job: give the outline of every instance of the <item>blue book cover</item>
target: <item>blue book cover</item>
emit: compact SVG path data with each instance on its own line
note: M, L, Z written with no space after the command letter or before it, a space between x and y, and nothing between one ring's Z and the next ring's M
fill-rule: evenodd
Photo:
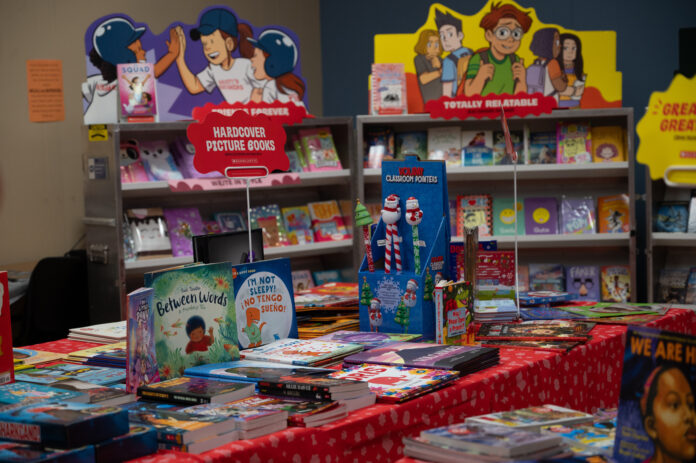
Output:
M39 384L18 381L0 386L0 404L22 405L27 404L44 401L53 401L57 400L85 402L89 399L86 394L74 391L69 391Z
M257 382L264 380L277 380L282 377L286 378L290 378L294 376L305 376L315 374L321 375L335 371L330 369L301 366L277 363L265 362L246 360L241 360L210 365L202 365L188 368L184 371L186 376L210 377L223 380Z
M40 384L50 384L61 380L74 379L94 384L106 386L124 381L126 377L126 369L70 364L56 364L47 366L20 371L15 376L15 380Z
M96 460L100 463L116 463L156 453L158 449L157 444L157 433L155 429L151 427L133 424L129 428L129 432L123 435L115 437L94 445L94 449Z
M225 417L216 416L196 415L181 412L156 409L146 409L135 407L126 412L132 424L153 427L157 431L157 441L181 444L186 444L235 430L237 426L236 422Z
M145 274L145 286L153 288L154 339L157 363L161 380L182 376L185 368L196 365L228 361L238 358L237 316L235 310L235 302L233 272L235 268L230 262L191 266L159 271Z
M467 167L472 166L488 166L494 164L494 158L493 151L491 148L484 146L469 146L462 148L461 157L462 165Z
M15 408L3 409L0 413L0 439L39 444L47 447L72 448L97 443L128 432L128 412L118 407L108 407L70 402L42 402Z
M565 291L563 266L559 264L529 264L529 286L531 291Z
M565 268L566 274L566 292L573 294L573 299L578 300L599 302L601 300L600 289L600 272L598 266L568 266Z
M236 311L236 321L239 344L242 349L257 347L283 338L298 338L298 332L295 311L290 260L286 258L281 258L236 265L232 271L234 289L233 299Z
M86 446L74 449L65 450L53 449L45 449L39 445L34 445L5 441L0 441L0 461L11 463L30 463L39 462L66 463L93 463L95 460L95 452L93 446Z

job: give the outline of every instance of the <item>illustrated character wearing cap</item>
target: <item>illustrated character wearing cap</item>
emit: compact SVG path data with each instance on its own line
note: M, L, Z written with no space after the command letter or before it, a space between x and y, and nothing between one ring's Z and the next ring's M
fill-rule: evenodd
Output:
M262 95L257 96L256 100L270 103L275 101L284 102L292 101L302 106L305 89L305 85L301 78L292 73L298 61L298 51L295 42L285 32L275 29L267 29L259 35L258 39L248 38L247 40L253 47L253 54L250 58L255 78L264 83Z
M141 38L146 31L145 27L136 27L125 17L112 17L105 20L96 27L92 36L92 48L89 54L90 62L100 70L100 74L90 75L82 85L82 95L87 104L84 114L84 124L115 123L118 119L117 64L142 62L146 61L146 51L142 48ZM156 78L166 71L175 60L179 52L179 42L175 29L170 29L170 40L166 42L168 51L154 66L154 73Z
M261 331L266 322L264 322L257 326L257 325L260 320L260 313L259 308L251 307L246 310L246 327L242 328L242 332L246 334L249 340L249 348L261 346L262 342Z
M379 327L381 326L383 321L381 311L381 301L377 298L371 299L369 309L368 308L370 327L370 331L378 332Z
M178 70L182 81L187 90L192 94L198 94L204 91L210 93L217 87L226 101L231 104L237 102L248 103L255 88L260 95L263 84L256 79L249 58L234 58L231 54L240 44L244 40L252 35L251 27L246 24L238 24L237 19L233 13L223 8L214 8L207 11L201 16L198 28L191 30L190 35L192 40L201 42L204 55L209 64L195 76L187 66L185 59L186 40L183 30L180 26L176 28L179 40L180 52L176 60Z

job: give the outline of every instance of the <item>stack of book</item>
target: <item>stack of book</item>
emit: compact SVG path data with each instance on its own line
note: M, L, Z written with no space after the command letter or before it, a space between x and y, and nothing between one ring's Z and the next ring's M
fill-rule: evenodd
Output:
M236 423L240 439L251 439L265 435L285 429L288 425L288 413L286 410L267 408L260 406L250 405L255 397L251 397L225 403L214 403L202 404L189 407L180 410L180 412L187 413L194 415L215 416L224 417ZM250 404L244 407L244 403Z
M490 300L476 300L474 303L474 322L479 323L507 322L516 320L517 316L517 309L515 301L510 299L492 299Z
M114 368L90 366L61 363L58 364L48 365L41 368L34 368L20 371L15 376L15 380L39 384L50 385L61 380L75 379L94 384L108 386L123 382L127 373L121 368Z
M617 417L618 409L611 409L609 410L599 410L593 416L593 421L588 423L582 423L567 425L558 424L560 425L542 426L541 431L542 434L560 436L575 456L603 455L608 457L612 456L616 434Z
M17 371L39 367L50 362L61 360L66 356L64 354L20 348L13 348L13 353L14 369Z
M383 345L388 342L397 341L407 342L412 341L417 341L422 338L422 334L408 334L392 333L370 332L346 331L341 330L316 338L317 341L323 341L343 343L359 344L363 346L364 350L369 350Z
M485 346L498 347L529 348L564 351L586 342L590 339L589 333L596 323L591 323L572 320L542 320L538 321L529 321L513 324L486 324L481 326L475 339Z
M87 342L106 344L110 344L118 342L125 342L127 338L126 321L115 322L78 328L72 328L69 330L68 339Z
M136 400L135 396L117 388L90 383L74 379L65 379L46 384L39 384L20 381L0 386L0 405L8 405L14 407L19 405L50 400L55 401L59 400L67 402L86 403L103 406L121 405Z
M95 347L77 351L70 353L66 359L71 362L80 363L86 365L120 368L126 368L126 363L127 353L126 349L127 343L124 341Z
M282 339L263 346L240 351L240 358L243 359L304 366L327 366L341 363L342 358L363 350L362 346L358 344L327 342L312 340Z
M554 405L543 405L511 411L493 413L467 418L465 421L466 424L489 426L502 426L518 430L524 430L538 432L543 426L564 425L572 425L580 423L588 423L593 421L593 415L578 411Z
M139 398L149 401L176 404L200 404L223 403L248 397L254 393L254 384L247 382L235 382L215 380L211 378L195 377L180 377L138 387L137 394Z
M357 283L329 282L295 293L295 304L298 321L298 331L300 339L312 339L341 330L359 330L359 305L358 288Z

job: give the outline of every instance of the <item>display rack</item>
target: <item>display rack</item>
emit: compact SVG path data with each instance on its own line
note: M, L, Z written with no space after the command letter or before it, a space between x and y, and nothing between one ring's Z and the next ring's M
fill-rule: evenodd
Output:
M544 165L517 165L519 196L591 196L595 199L600 196L628 193L630 200L630 232L613 234L563 235L519 235L520 263L560 263L566 265L608 265L629 264L631 272L632 301L636 300L637 277L636 264L634 160L634 128L632 107L584 110L556 110L549 114L509 118L510 130L524 132L524 146L528 147L529 132L555 131L558 121L588 121L593 125L617 125L626 129L627 161L614 163L569 165L552 164ZM497 165L477 167L447 167L448 191L451 200L460 194L474 194L487 193L496 196L513 197L513 166ZM500 130L500 121L487 119L448 120L431 118L427 115L404 115L400 116L358 116L356 126L357 146L361 147L367 130L371 128L391 128L395 133L423 130L434 127L457 126L465 130ZM366 202L378 201L381 196L380 187L381 169L358 169L358 191L360 199ZM509 250L513 245L513 236L494 236L486 239L497 240L500 248ZM453 230L452 241L461 241L462 237L456 237ZM362 160L364 152L360 151L357 156Z
M131 123L108 125L109 139L104 142L89 142L85 159L85 223L88 255L88 275L90 283L90 323L109 322L122 319L127 292L142 285L144 272L193 262L190 256L146 259L124 262L123 247L123 211L131 208L154 207L198 207L204 216L223 210L246 210L246 194L243 188L222 187L218 189L178 191L169 187L169 182L161 181L121 184L119 168L119 148L121 141L130 139L147 140L163 139L170 140L185 134L189 121L168 123ZM329 126L344 169L335 171L298 173L295 183L251 186L251 206L275 203L282 207L301 205L314 201L331 200L353 200L357 195L356 183L352 181L354 144L353 119L349 117L310 118L301 123L286 127L289 142L292 134L304 128ZM356 276L359 262L352 239L333 242L321 242L264 249L265 258L290 257L293 269L307 268L311 270L351 268ZM93 165L104 166L104 170L95 174Z

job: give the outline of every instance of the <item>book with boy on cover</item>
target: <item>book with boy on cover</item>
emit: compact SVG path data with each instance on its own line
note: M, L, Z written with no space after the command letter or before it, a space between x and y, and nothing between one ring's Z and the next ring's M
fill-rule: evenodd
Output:
M141 288L127 294L127 330L128 334L126 376L126 392L134 394L139 386L145 385L160 380L156 354L154 334L155 333L154 320L155 319L153 301L154 290L150 288Z
M590 330L594 327L594 323L567 321L562 324L556 323L546 323L543 321L533 321L516 324L483 324L476 336L476 340L525 340L548 341L558 340L567 341L585 341L588 339Z
M235 430L237 426L236 422L225 417L205 415L195 415L165 408L145 407L138 401L126 407L129 421L132 423L156 428L158 441L174 444L188 444L211 437L230 432Z
M372 349L393 341L416 341L421 339L423 335L417 334L383 333L379 332L361 332L340 330L314 339L318 341L326 341L344 343L361 344L365 350Z
M478 227L478 233L479 237L492 236L492 200L490 195L457 195L457 226L456 230L457 236L464 236L464 228L471 228Z
M470 281L461 280L456 282L443 280L437 284L433 293L435 304L435 342L442 344L473 344L474 292Z
M70 391L45 385L18 381L17 382L6 384L0 386L0 404L5 405L19 406L36 402L55 401L65 401L86 402L88 399L86 395L82 393L74 391Z
M119 98L120 102L119 107L122 121L135 121L139 120L148 121L154 121L154 117L157 113L157 107L155 86L154 63L140 62L142 63L135 63L117 64L117 69Z
M600 286L599 267L595 266L568 266L565 268L566 274L566 292L572 293L575 300L590 301L600 302Z
M603 266L600 268L601 282L601 298L602 302L627 302L631 297L631 278L629 265L614 265L612 266Z
M694 390L696 386L696 371L694 367L696 352L696 337L689 335L681 334L650 328L629 326L627 330L619 399L616 436L613 452L614 459L621 463L639 463L647 461L674 461L685 462L692 461L696 451L694 412Z
M621 194L617 195L598 197L597 202L597 225L599 233L622 233L630 231L630 217L629 198L627 194Z
M174 257L183 256L193 256L192 236L196 235L200 235L204 234L204 227L202 219L197 208L165 208L163 211L166 222L172 249L172 253Z
M493 131L493 160L495 165L511 165L513 162L510 156L507 154L505 146L505 135L503 131ZM511 131L510 136L513 146L514 151L521 155L523 150L523 133L519 131Z
M230 263L217 263L190 266L151 272L144 275L145 286L154 288L153 300L154 334L155 350L160 379L168 379L181 376L185 368L195 365L228 361L238 358L238 335L234 300L233 273L234 266Z
M195 377L181 377L138 387L137 393L139 397L152 401L170 403L193 404L221 403L248 397L254 393L254 385L247 382L237 382L221 381L209 378Z
M436 369L414 368L402 366L379 365L369 364L363 364L349 367L330 374L329 377L350 380L367 382L371 391L377 394L378 401L390 403L399 403L417 397L434 389L439 388L453 381L459 377L459 373L455 371Z
M313 340L281 339L266 345L244 350L240 352L241 359L305 366L319 366L335 362L349 355L362 350L363 346L358 344L327 342Z
M107 463L125 461L156 453L158 448L157 443L157 434L155 429L149 426L135 425L130 425L128 433L107 440L94 445L95 461Z
M121 368L117 368L101 367L63 363L50 365L21 371L15 377L16 381L21 381L49 385L57 381L69 379L74 379L100 385L110 385L118 383L126 379L126 372Z
M560 424L572 424L592 421L593 416L583 412L553 405L540 405L512 411L492 413L468 418L464 422L468 424L487 425L504 426L516 429L521 429L533 431L538 431L542 426L546 426Z
M16 408L7 408L0 411L0 439L41 444L47 447L62 448L70 448L97 443L128 432L128 412L118 407L108 407L72 402L54 402L50 401L31 404Z
M11 383L14 379L14 361L12 345L12 336L8 279L8 273L5 271L0 271L0 384Z

